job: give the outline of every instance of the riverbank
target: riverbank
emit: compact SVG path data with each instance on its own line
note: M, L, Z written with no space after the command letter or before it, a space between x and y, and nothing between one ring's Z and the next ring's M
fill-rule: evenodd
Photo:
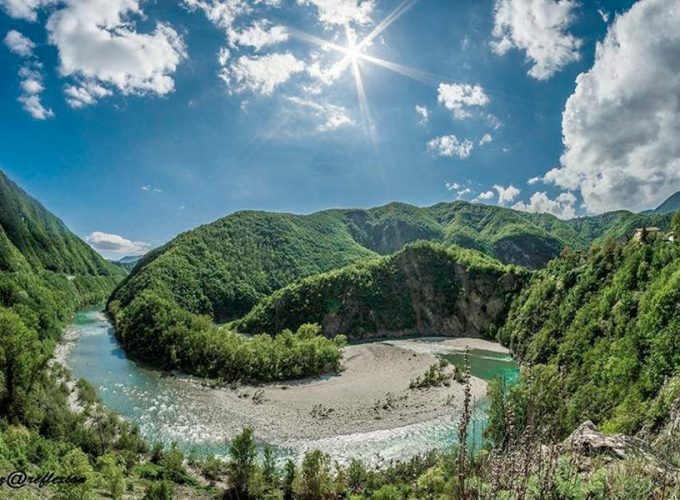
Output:
M88 379L106 405L139 426L143 435L151 441L175 442L188 452L225 454L230 440L246 426L253 427L258 441L276 446L282 453L296 456L317 447L342 463L355 456L374 464L394 458L404 459L419 453L449 445L454 441L463 399L463 385L452 380L450 386L410 389L409 384L439 361L439 354L458 352L466 348L506 353L502 346L478 339L403 339L352 345L345 348L343 370L339 374L310 380L254 386L215 387L203 380L149 369L128 359L118 344L106 319L93 310L81 313L64 337L55 357L71 370L74 376ZM487 383L480 378L471 377L472 397L478 402L485 398ZM478 419L485 419L482 410Z
M345 348L343 370L340 374L318 380L273 384L258 387L246 386L235 389L215 389L213 395L215 407L224 415L225 425L231 426L231 432L237 432L246 424L256 430L259 439L298 450L307 449L316 442L328 446L342 445L348 435L362 436L366 440L376 433L385 437L385 432L443 418L450 420L457 417L461 411L464 386L452 380L451 385L421 389L409 389L410 382L425 373L431 365L439 362L435 352L418 352L410 347L409 341L400 341L400 346L384 343L352 345ZM481 400L486 395L486 381L472 377L470 383L473 400Z

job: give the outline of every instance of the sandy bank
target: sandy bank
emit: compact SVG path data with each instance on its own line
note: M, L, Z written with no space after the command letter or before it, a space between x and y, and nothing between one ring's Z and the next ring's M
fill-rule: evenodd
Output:
M350 455L357 446L387 439L403 440L404 436L426 430L422 424L437 422L450 427L459 415L463 398L463 386L453 380L449 387L443 386L424 389L409 389L409 383L438 361L435 352L465 349L466 345L476 348L494 348L493 344L473 339L456 339L422 345L419 341L402 340L349 346L345 349L343 373L320 380L252 387L244 386L237 389L208 389L225 434L234 435L246 425L255 428L258 439L292 449L297 452L319 447L342 459L345 454ZM486 381L473 377L471 381L472 396L476 400L483 398L486 392Z

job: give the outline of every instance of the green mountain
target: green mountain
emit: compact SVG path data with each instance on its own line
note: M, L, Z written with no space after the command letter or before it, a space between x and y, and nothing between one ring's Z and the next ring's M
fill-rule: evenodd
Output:
M668 213L672 213L680 210L680 191L678 191L665 200L662 204L657 207L653 212L661 214Z
M277 332L286 328L295 329L305 322L319 323L327 336L343 333L354 339L375 336L428 334L460 336L464 335L494 336L497 321L502 319L510 300L523 286L528 273L517 267L506 266L477 251L431 243L422 242L409 245L394 255L373 259L300 280L279 290L259 303L251 312L230 326L246 333Z
M672 401L680 396L680 249L680 245L652 235L645 242L609 243L588 252L568 252L534 275L529 285L514 301L505 324L499 333L500 341L511 348L525 364L533 367L531 373L524 376L525 383L552 400L555 406L546 413L557 419L565 434L587 418L611 431L635 432L644 426L652 428L667 417ZM674 394L664 393L664 387L674 388Z
M647 216L621 211L594 217L564 221L547 214L534 214L498 207L455 201L424 208L395 203L367 210L330 210L307 215L299 215L259 212L239 212L180 235L170 242L145 256L111 297L109 311L113 314L123 309L144 290L151 290L189 312L208 315L218 322L234 320L246 314L255 304L275 291L301 278L328 271L369 258L390 254L417 240L426 240L475 249L494 257L506 264L516 264L531 268L542 267L565 248L583 249L608 237L627 237L637 225L670 226L670 215Z
M31 197L0 171L0 308L7 308L19 314L27 325L37 330L43 338L56 338L60 333L61 325L80 305L104 300L113 288L126 274L124 270L108 262L75 235L57 218Z

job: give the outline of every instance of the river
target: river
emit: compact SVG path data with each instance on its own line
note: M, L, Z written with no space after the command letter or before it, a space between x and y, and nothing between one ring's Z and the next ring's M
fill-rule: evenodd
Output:
M224 455L228 448L228 440L233 434L233 429L224 423L230 416L215 403L217 390L206 387L191 377L166 374L143 366L127 358L114 336L112 325L96 310L85 310L77 314L71 327L77 335L64 358L65 363L75 377L85 379L93 385L104 404L138 426L143 436L152 442L175 443L187 453ZM307 449L319 447L344 462L350 456L358 456L369 462L378 457L380 461L407 457L434 448L444 448L456 442L457 418L450 417L397 428L345 435L316 440L290 447L278 446L281 456L294 456ZM517 365L508 354L475 349L468 352L468 361L472 375L488 380L496 376L502 376L511 381L516 378L518 371ZM483 399L475 404L470 444L478 448L481 444L488 403ZM462 353L453 353L445 356L454 364L462 364Z

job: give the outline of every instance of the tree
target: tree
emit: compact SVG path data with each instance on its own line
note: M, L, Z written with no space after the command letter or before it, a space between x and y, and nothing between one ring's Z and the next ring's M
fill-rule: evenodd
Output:
M256 447L253 435L253 430L249 427L245 427L242 432L235 437L232 442L229 451L230 461L228 465L228 472L231 485L239 494L247 498L248 494L248 482L252 474L255 467L256 451Z
M318 450L314 450L305 455L295 489L296 497L302 500L315 500L324 499L329 497L333 494L332 481L329 464L329 456Z
M4 308L0 308L0 369L3 376L3 385L0 397L0 415L6 415L11 419L16 419L20 417L24 407L23 401L37 380L47 360L36 332L26 327L18 315Z
M680 237L680 210L678 210L673 216L671 225L672 229L676 234L676 238Z
M123 469L119 457L111 453L107 453L98 459L98 463L100 467L100 472L103 478L105 487L114 499L118 499L122 498L125 486Z

